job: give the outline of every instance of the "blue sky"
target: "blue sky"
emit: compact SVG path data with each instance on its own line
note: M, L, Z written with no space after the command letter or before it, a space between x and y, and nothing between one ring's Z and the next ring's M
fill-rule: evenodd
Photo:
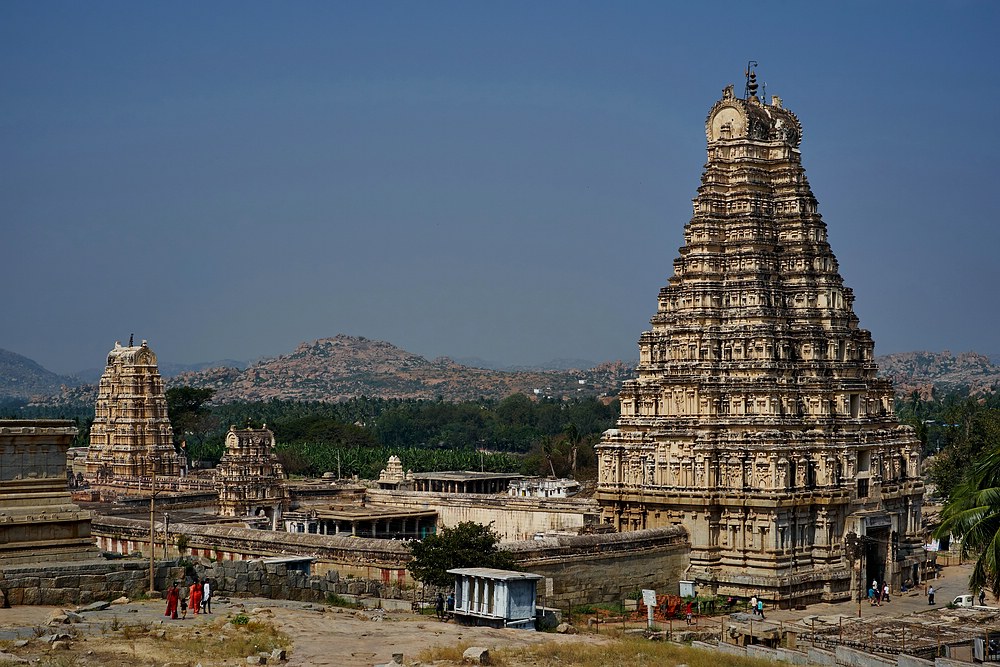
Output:
M383 339L425 356L481 357L503 363L534 363L561 357L601 360L637 357L637 341L671 272L705 160L704 117L727 83L740 83L746 60L755 59L768 95L779 94L804 124L803 161L861 322L875 337L878 354L916 349L997 352L1000 227L993 201L997 187L1000 4L992 2L681 3L535 2L169 2L11 2L0 2L0 222L4 300L0 345L63 373L100 365L116 339L147 338L163 361L184 362L277 355L305 340L345 333Z

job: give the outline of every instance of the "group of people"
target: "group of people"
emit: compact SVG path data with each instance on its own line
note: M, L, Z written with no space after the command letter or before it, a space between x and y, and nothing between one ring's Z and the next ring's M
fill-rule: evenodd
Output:
M881 606L881 604L890 602L890 592L889 585L886 581L880 589L877 580L873 580L868 590L868 598L871 606Z
M179 582L174 582L167 592L167 605L165 615L172 619L186 619L189 607L194 615L198 615L199 611L211 614L212 586L207 579L202 583L196 578L187 590L179 586Z
M455 604L455 599L454 594L449 594L446 601L442 593L438 593L435 603L435 609L437 617L441 620L445 620L453 615Z
M765 618L764 613L764 603L763 598L759 599L755 596L751 597L749 605L750 613L758 615L763 619Z

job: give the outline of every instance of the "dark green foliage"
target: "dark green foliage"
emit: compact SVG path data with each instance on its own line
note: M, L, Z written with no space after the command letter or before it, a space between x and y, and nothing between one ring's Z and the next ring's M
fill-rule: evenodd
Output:
M1000 444L995 443L992 449L980 456L961 483L952 491L951 500L942 512L942 523L935 532L935 536L944 537L951 534L961 539L961 552L964 557L975 557L976 561L969 583L969 589L974 592L983 588L990 590L995 597L1000 597Z
M897 401L897 410L901 422L913 425L921 442L924 456L935 456L928 471L928 480L936 485L938 494L946 500L958 488L978 460L1000 442L1000 395L969 396L967 392L958 391L927 401L922 400L915 394L904 401Z
M183 386L169 389L165 392L168 414L173 432L175 445L182 446L191 460L209 459L214 461L223 454L218 443L206 443L207 434L217 426L217 421L213 416L208 405L214 394L214 389L203 389Z
M0 399L0 419L66 419L74 421L78 431L72 444L73 447L85 447L89 445L89 435L94 416L94 405L73 405L45 406L29 405L26 400L14 398Z
M498 549L499 538L489 526L471 522L462 522L452 528L444 528L439 533L426 537L423 541L411 543L411 551L413 558L407 567L414 579L430 585L441 587L451 587L454 583L454 575L447 574L447 570L457 568L480 567L509 570L518 569L510 553Z
M593 460L592 446L602 431L613 426L618 415L617 403L606 405L592 398L569 401L543 400L537 402L524 395L515 395L498 402L485 400L457 403L440 401L357 398L339 403L296 402L275 400L256 403L237 403L214 406L204 403L200 407L209 411L208 429L198 441L198 456L215 462L221 457L227 427L266 426L275 432L279 455L289 474L316 475L340 470L341 477L376 478L391 454L402 457L404 468L419 472L459 469L510 472L539 467L533 463L524 468L524 456L547 435L556 442L559 453L552 462L557 474L571 474L572 443L561 444L576 430L579 475L585 478Z

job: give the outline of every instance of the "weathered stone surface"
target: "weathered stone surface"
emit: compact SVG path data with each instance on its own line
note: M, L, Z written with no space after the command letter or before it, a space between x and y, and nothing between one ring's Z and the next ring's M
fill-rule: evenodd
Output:
M265 520L266 527L275 530L282 526L281 519L284 512L288 510L289 496L284 469L278 460L274 447L274 435L269 429L240 429L230 428L225 441L226 451L216 468L216 477L220 486L219 499L220 513L224 516L260 517ZM252 476L246 473L252 469Z
M108 608L112 604L107 601L98 601L85 606L77 608L76 612L80 614L91 612L102 611Z
M490 657L489 650L483 647L472 646L466 649L463 653L463 662L473 664L490 665Z
M566 634L577 634L578 630L573 626L568 623L560 623L555 630L557 633Z
M140 346L122 346L117 342L108 355L106 368L99 383L98 393L87 456L87 474L96 476L99 480L136 479L152 475L155 467L156 474L173 476L178 474L180 465L173 443L173 433L168 416L163 382L158 370L155 354L143 340Z
M859 327L852 290L845 286L800 159L801 123L776 97L768 105L753 95L738 99L730 85L711 110L706 124L708 159L672 278L659 292L651 329L640 335L638 377L623 384L618 428L606 431L598 448L598 494L604 519L623 532L683 523L691 538L691 579L703 582L705 592L804 601L847 599L858 588L844 544L850 532L881 545L874 556L897 586L903 573L925 558L920 541L922 483L919 468L920 444L911 428L897 423L891 383L877 377L871 333ZM788 557L803 544L811 545L806 556Z

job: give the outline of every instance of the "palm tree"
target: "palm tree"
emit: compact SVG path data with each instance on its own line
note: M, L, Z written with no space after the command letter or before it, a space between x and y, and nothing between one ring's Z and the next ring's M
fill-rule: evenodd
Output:
M973 466L967 478L952 492L951 499L942 513L942 522L935 532L935 537L942 537L951 534L961 539L961 555L977 558L969 583L970 590L989 589L995 597L1000 597L1000 446L984 454Z
M570 423L562 430L565 438L570 447L571 476L575 479L576 475L577 465L578 451L583 439L574 423Z

